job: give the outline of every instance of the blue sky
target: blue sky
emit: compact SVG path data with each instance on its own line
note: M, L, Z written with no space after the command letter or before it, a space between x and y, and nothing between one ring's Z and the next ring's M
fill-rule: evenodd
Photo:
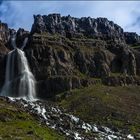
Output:
M39 14L46 15L52 13L59 13L62 15L69 15L76 17L89 16L94 18L101 17L105 17L113 21L123 27L125 31L129 31L136 32L140 35L140 2L138 1L3 1L0 5L0 21L8 23L9 27L17 29L20 27L30 30L31 26L33 22L33 14Z

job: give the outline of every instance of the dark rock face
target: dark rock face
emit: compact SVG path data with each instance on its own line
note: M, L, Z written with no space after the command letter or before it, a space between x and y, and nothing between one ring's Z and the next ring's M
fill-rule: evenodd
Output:
M128 33L130 32L124 32L125 39L127 44L131 44L138 45L140 44L140 38L138 34L132 32Z
M123 48L122 55L122 72L126 74L132 75L136 75L136 62L134 53L129 49L127 48Z
M28 45L25 50L29 63L34 74L38 82L37 86L40 99L46 97L52 97L57 94L62 92L76 88L79 88L87 86L91 84L96 84L96 81L90 82L91 77L96 77L101 78L110 76L112 72L123 73L126 75L134 75L138 74L138 68L136 56L134 52L126 46L123 46L118 49L118 53L113 53L108 49L108 43L106 48L105 46L98 47L98 43L93 41L92 43L85 40L84 41L80 40L81 41L75 40L75 41L67 39L64 37L59 36L55 37L54 35L45 35L45 36L38 34L34 34L29 41ZM85 77L90 76L86 81ZM106 81L102 83L107 83Z
M8 25L4 23L3 24L0 20L0 41L3 41L1 42L6 43L8 40L9 36L9 32Z
M99 77L109 76L111 71L110 67L111 65L112 60L113 62L114 56L114 55L107 50L102 50L98 51L96 54L95 52L95 57L96 71L96 76Z
M139 36L136 34L123 32L122 28L111 21L110 21L105 18L99 18L95 19L90 17L76 18L69 16L62 16L62 18L60 14L51 14L42 16L40 15L34 16L34 21L31 32L26 31L21 28L17 31L10 29L4 23L2 27L3 32L0 34L2 38L3 38L0 45L1 49L0 50L2 56L0 60L0 64L5 66L6 57L2 57L10 50L7 49L14 49L11 45L11 41L15 36L16 40L16 46L21 48L24 43L25 39L28 38L26 47L22 48L25 52L31 69L37 81L38 97L43 98L52 97L57 94L69 90L76 88L80 88L101 82L101 78L104 84L110 85L111 82L118 81L113 85L121 85L120 78L115 77L113 81L112 74L116 73L120 73L126 76L136 77L136 76L140 75L140 52L129 47L128 44L134 45L139 43ZM4 76L5 69L1 69L0 73ZM131 79L130 82L125 82L126 84L133 83ZM93 80L93 78L100 78L100 80ZM136 78L133 78L138 85Z
M9 51L6 46L7 41L8 43L9 36L9 32L8 25L4 23L3 24L0 20L0 67L1 65L0 74L0 88L1 88L3 84L5 79L4 80L5 76L4 77L5 73L5 69L6 65L5 66L6 58L5 56Z
M33 37L30 45L34 46L34 48L26 49L27 56L29 60L30 63L31 61L31 68L32 68L36 71L34 71L37 78L37 80L39 76L42 80L43 79L47 77L59 75L67 75L72 73L72 69L73 69L71 62L72 63L70 58L70 54L66 52L63 48L59 47L61 48L56 49L52 47L50 47L44 44L48 42L41 42L38 39L39 43L33 41L37 40Z
M42 96L40 93L40 97L50 97L64 91L82 87L87 86L91 84L95 84L97 82L90 82L90 78L93 77L103 78L107 79L105 83L103 79L103 83L108 85L109 80L105 77L110 77L111 73L122 73L127 76L128 75L136 76L136 75L140 74L139 71L140 66L138 60L139 55L127 46L128 42L127 39L129 40L121 27L108 20L105 18L99 18L95 19L88 17L80 18L76 18L69 16L63 17L59 14L51 14L43 16L40 15L34 16L34 23L32 27L31 34L27 49L25 49L27 56L33 72L38 82L38 89L42 91ZM41 90L44 86L45 90ZM88 75L89 78L85 79ZM73 81L73 77L76 77ZM119 84L120 86L119 82L115 82Z
M104 77L102 80L103 84L111 86L118 86L119 84L119 86L134 85L140 85L140 78L136 76L120 76L116 77L111 76L107 77Z
M62 16L59 14L51 14L47 16L46 15L42 16L40 15L34 16L34 23L32 27L32 33L36 33L47 32L55 34L58 33L67 37L82 37L83 35L88 37L97 38L106 38L104 39L114 38L120 41L122 41L124 38L123 29L119 26L111 21L110 21L105 18L99 18L95 19L90 17L86 18L87 17L77 18L71 17L70 15L65 17L65 16L60 17Z
M44 81L43 79L43 81L39 81L37 85L38 87L38 97L42 98L46 97L46 98L50 97L54 97L57 94L62 92L72 90L70 89L80 88L82 86L79 78L77 77L66 77L60 76L58 77L51 77ZM42 91L41 95L40 92L40 91Z
M33 24L31 33L34 33L34 31L37 33L41 33L45 31L46 31L45 24L42 16L40 15L35 16L34 14L34 24Z
M0 92L1 90L1 89L4 83L5 77L5 70L6 64L5 66L6 59L7 58L2 55L0 55L0 67L1 65L0 74Z
M140 52L135 50L132 50L135 57L136 63L136 72L139 76L140 72L140 60L139 62L140 58Z
M24 43L25 38L28 38L29 36L29 32L24 30L25 29L19 28L16 34L16 43L18 48L20 48Z

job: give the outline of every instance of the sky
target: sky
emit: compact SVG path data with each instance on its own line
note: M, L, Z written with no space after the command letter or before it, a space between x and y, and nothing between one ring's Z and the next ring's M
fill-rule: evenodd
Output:
M121 26L124 30L125 31L134 32L138 32L136 33L140 34L140 2L138 1L58 1L53 1L49 0L51 1L4 1L0 2L0 20L3 22L9 23L8 24L10 28L18 29L19 27L23 28L27 30L30 30L33 23L33 15L39 14L43 15L47 15L53 13L59 13L63 16L70 15L76 17L89 17L89 16L93 18L101 17L105 17Z

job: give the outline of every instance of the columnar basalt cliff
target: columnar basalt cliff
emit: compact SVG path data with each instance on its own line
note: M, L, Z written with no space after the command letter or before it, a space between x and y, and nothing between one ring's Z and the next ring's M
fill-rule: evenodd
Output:
M16 35L16 43L17 47L21 46L21 45L28 36L27 44L24 50L28 59L30 67L37 80L38 94L39 97L52 97L58 93L59 93L76 88L87 86L98 83L102 80L104 84L113 85L119 85L118 82L112 84L110 80L112 76L119 78L120 75L125 78L128 77L139 77L140 73L140 52L136 49L130 46L139 46L139 36L135 33L130 33L124 32L121 27L105 18L99 18L95 19L90 17L76 18L69 16L62 16L59 14L51 14L49 15L43 15L45 16L38 15L34 16L34 22L32 27L31 32L26 31L20 28L16 33L13 29L8 29L7 25L1 23L1 27L2 31L0 35L2 39L2 44L0 47L6 48L5 49L4 53L7 53L8 49L11 49L10 44L13 35ZM140 82L134 82L130 80L135 78L126 78L129 79L129 83L133 83L137 84ZM2 59L0 60L4 63ZM139 78L136 79L139 81Z
M37 33L46 32L44 31L54 34L58 33L60 34L70 38L75 37L82 37L84 36L92 38L101 38L110 39L112 38L117 39L121 42L124 38L123 29L119 26L106 18L99 18L95 19L90 17L75 18L70 16L63 16L62 18L60 14L51 14L47 16L42 16L40 15L34 16L34 21L35 21L32 27L32 33Z

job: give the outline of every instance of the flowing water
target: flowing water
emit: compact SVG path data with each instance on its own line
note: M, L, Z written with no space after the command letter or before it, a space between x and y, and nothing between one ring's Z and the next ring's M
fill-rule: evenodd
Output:
M4 85L0 94L2 96L18 97L22 97L27 99L32 100L35 98L36 94L35 79L31 71L30 70L27 59L24 52L22 50L26 45L28 38L25 38L25 39L22 46L21 47L21 49L19 49L16 47L15 40L15 38L13 38L11 42L12 47L13 45L14 50L10 51L7 56L6 69L5 77L5 81Z

